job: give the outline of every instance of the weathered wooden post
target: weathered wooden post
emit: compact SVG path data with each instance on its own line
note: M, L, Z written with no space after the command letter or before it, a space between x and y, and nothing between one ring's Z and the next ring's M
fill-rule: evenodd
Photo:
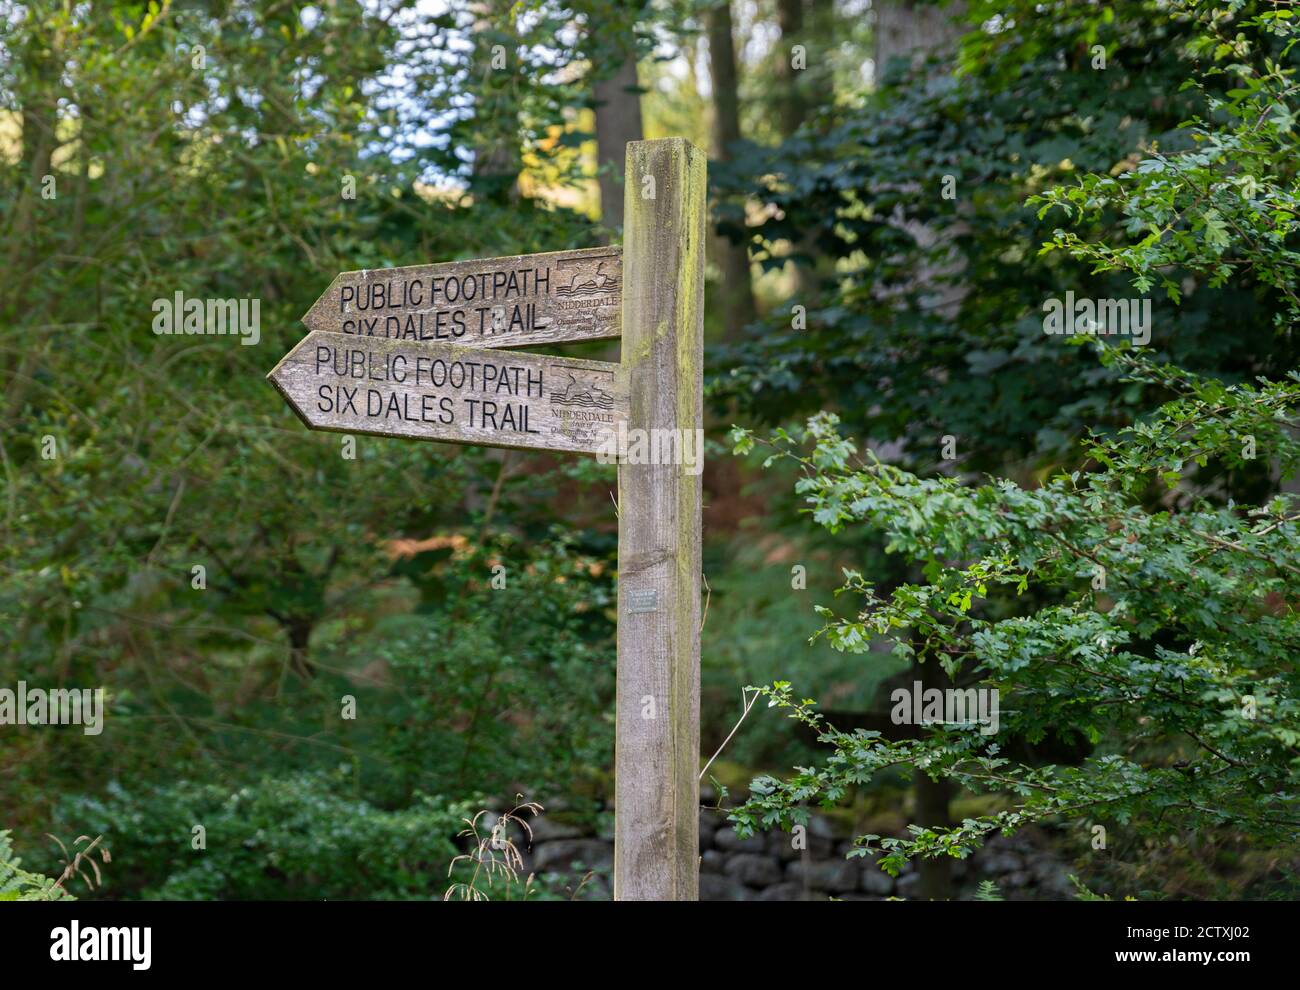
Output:
M696 900L698 896L700 586L701 582L701 481L697 432L702 426L702 338L706 163L705 154L682 138L629 143L626 157L623 268L622 363L629 400L629 454L618 467L619 507L614 897L618 900ZM686 464L688 450L698 461Z

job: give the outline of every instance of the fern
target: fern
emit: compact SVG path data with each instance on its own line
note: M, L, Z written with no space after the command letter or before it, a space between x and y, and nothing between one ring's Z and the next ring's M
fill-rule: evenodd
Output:
M57 880L21 869L21 861L14 854L10 830L0 830L0 901L35 901L70 900L76 898L57 885Z
M1076 890L1075 899L1082 901L1107 901L1111 899L1108 895L1099 895L1091 890L1074 874L1069 874L1068 878Z
M974 899L978 901L1003 901L1004 899L999 890L995 882L991 880L984 880L979 883L977 891L974 895Z

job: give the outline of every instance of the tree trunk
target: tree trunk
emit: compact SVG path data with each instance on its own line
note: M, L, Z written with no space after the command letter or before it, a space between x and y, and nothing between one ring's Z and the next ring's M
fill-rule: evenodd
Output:
M811 85L806 94L819 106L833 105L835 98L835 80L829 52L839 44L834 0L811 0L806 35L816 49L815 61L810 61Z
M946 828L951 826L949 805L953 789L947 779L932 780L924 771L917 770L914 775L915 807L915 824L932 828ZM920 878L919 898L927 900L949 900L953 895L950 857L916 860L916 865ZM923 692L933 688L944 690L953 685L936 659L922 664L914 664L915 679L920 680Z
M9 248L6 259L7 287L0 290L0 322L12 326L40 322L49 301L27 276L48 254L48 244L38 219L45 176L53 174L52 157L57 146L58 102L62 92L63 31L59 29L50 34L38 20L37 9L31 9L24 24L26 46L16 54L26 67L26 80L19 69L20 137L19 189L14 190L14 215L8 232ZM45 334L19 334L14 337L16 345L0 359L0 370L5 373L4 415L11 420L17 417L28 392L27 376L48 338ZM56 195L67 195L66 189L56 189Z
M623 217L623 170L627 143L643 139L643 132L634 37L629 36L618 69L611 75L600 74L593 86L595 106L599 189L602 223L613 232L621 230Z
M706 12L709 47L709 59L713 98L712 154L717 161L728 161L731 156L730 148L740 139L738 80L730 2L725 0ZM711 237L713 253L720 275L717 297L721 305L724 339L735 339L744 327L756 318L751 269L747 243L738 244L721 235Z
M779 102L779 118L782 137L789 138L803 121L805 114L803 87L801 81L802 70L796 70L793 65L793 46L800 43L804 20L802 0L777 0L777 19L781 35L780 56L775 69L779 83L778 89L781 94Z
M793 63L795 46L806 41L801 37L804 27L803 0L777 0L777 19L781 35L779 59L775 67L780 95L778 106L778 120L782 139L790 139L804 121L808 109L804 93L804 83L808 54L805 47L801 69L796 69ZM811 273L797 262L790 262L791 299L801 300L813 281ZM805 236L790 245L791 253L811 255L809 239Z
M875 21L876 76L879 77L889 59L897 57L920 57L956 39L965 31L964 4L956 3L941 7L930 3L917 3L912 0L873 0Z
M482 143L475 150L473 178L476 193L494 202L509 204L518 200L520 194L518 181L522 168L522 152L518 142L518 110L514 77L520 70L518 50L507 45L504 55L505 67L493 68L494 47L502 42L491 33L495 28L514 35L513 8L502 0L478 0L474 5L474 73L478 81L475 112Z
M956 38L963 32L962 7L957 4L942 8L915 4L909 0L874 0L873 8L876 12L876 71L878 76L889 58L897 56L918 57ZM950 805L952 786L945 778L934 782L919 769L914 776L916 825L942 828L951 826ZM921 879L919 896L924 899L950 899L953 894L950 858L918 860L917 867ZM951 681L935 659L913 667L924 691L934 687L942 690L952 687ZM941 235L932 228L917 224L908 224L904 227L922 243L931 243ZM931 284L940 272L923 269L916 273L916 283L924 287ZM948 288L943 303L951 307L959 306L963 292ZM920 575L915 572L909 580L920 580Z

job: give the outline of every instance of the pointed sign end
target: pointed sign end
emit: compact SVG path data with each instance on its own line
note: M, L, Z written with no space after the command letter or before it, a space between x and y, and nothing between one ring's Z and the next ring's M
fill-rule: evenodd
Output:
M345 273L338 273L331 281L324 292L318 297L299 320L310 330L326 329L325 311L328 299Z

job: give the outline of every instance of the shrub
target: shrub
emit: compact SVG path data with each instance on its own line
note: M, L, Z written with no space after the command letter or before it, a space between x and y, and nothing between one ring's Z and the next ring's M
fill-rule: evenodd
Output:
M102 833L114 851L115 868L105 887L108 895L135 888L146 898L175 900L316 899L433 899L445 886L446 863L457 853L453 841L469 806L450 805L425 795L404 809L384 810L351 795L356 783L343 768L334 773L308 772L282 777L265 777L239 788L191 781L134 792L118 783L109 784L103 797L68 797L61 806L61 815L81 829ZM203 848L197 848L196 827L202 826Z
M784 682L764 689L771 702L817 730L833 752L823 766L801 769L788 779L762 778L732 818L740 831L806 821L805 801L833 802L882 771L905 765L975 790L1007 792L1012 807L944 829L913 827L908 838L860 836L856 854L883 847L882 866L896 873L910 857L965 856L987 835L1047 819L1092 818L1154 835L1227 826L1263 842L1292 843L1300 818L1300 675L1293 661L1300 638L1294 576L1300 573L1300 498L1281 493L1258 507L1214 500L1183 484L1201 471L1241 468L1246 436L1290 475L1300 460L1300 445L1291 433L1300 415L1300 373L1287 382L1227 387L1109 349L1104 360L1123 364L1129 377L1183 393L1144 423L1087 447L1099 470L1056 475L1034 490L1004 480L968 487L955 478L920 478L882 462L869 450L862 462L831 414L813 417L800 437L777 431L777 456L794 458L806 473L797 486L817 522L834 532L849 526L869 526L885 534L889 549L924 565L924 582L901 584L884 597L860 574L847 570L841 592L858 599L853 615L839 615L822 605L823 636L837 649L865 655L875 637L894 641L894 653L1001 692L1001 725L1036 742L1055 729L1076 732L1108 748L1079 767L1033 767L1008 759L978 725L928 727L919 739L886 742L875 731L836 731ZM737 430L738 451L751 449L753 436ZM1151 509L1152 487L1166 491Z

